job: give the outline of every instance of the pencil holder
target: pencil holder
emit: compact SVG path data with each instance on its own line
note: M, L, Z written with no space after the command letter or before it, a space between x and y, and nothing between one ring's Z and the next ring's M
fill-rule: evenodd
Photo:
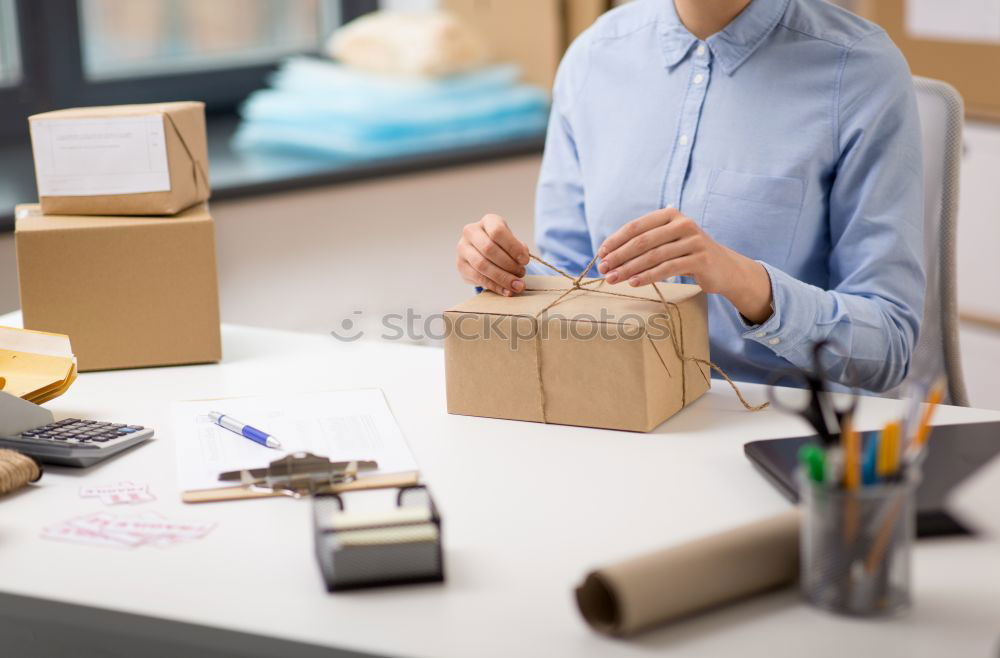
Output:
M801 535L801 588L806 599L815 606L840 614L859 616L876 616L897 614L910 606L911 552L914 540L915 516L915 497L919 476L914 469L908 469L912 474L898 481L865 486L852 491L815 482L800 471L798 475L802 514Z

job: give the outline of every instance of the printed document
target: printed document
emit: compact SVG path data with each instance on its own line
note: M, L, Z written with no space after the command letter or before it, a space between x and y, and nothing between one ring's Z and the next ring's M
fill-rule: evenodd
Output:
M176 447L179 486L182 491L234 486L230 483L217 480L221 472L266 467L273 461L295 452L305 451L337 461L358 460L375 460L380 465L377 474L417 471L417 465L381 391L377 389L362 389L276 396L248 397L177 402L172 407L173 437ZM280 450L268 448L212 423L208 416L214 410L274 436L283 445Z

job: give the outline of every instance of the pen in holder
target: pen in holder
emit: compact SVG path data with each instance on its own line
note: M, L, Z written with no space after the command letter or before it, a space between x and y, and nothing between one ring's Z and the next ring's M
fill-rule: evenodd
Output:
M802 516L801 535L801 588L806 599L812 604L835 613L858 616L890 615L907 609L910 604L911 553L915 535L915 496L920 477L918 468L910 468L899 478L856 489L849 489L818 482L801 469L798 474Z

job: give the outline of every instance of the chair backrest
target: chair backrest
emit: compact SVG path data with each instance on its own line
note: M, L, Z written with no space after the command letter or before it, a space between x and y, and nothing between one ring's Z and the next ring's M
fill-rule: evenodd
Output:
M914 76L914 83L921 125L925 200L924 208L926 291L921 331L913 353L908 379L925 379L937 373L943 373L947 380L947 402L967 407L968 401L960 359L956 282L956 228L964 110L961 96L953 87L941 81ZM907 382L894 391L901 393Z

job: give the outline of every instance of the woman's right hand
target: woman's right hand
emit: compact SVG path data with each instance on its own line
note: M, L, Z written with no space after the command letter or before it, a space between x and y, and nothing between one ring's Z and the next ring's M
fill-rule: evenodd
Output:
M530 260L528 246L516 238L504 219L496 214L487 214L480 220L465 226L457 246L457 269L465 282L482 287L504 296L516 295L524 290L525 267Z

